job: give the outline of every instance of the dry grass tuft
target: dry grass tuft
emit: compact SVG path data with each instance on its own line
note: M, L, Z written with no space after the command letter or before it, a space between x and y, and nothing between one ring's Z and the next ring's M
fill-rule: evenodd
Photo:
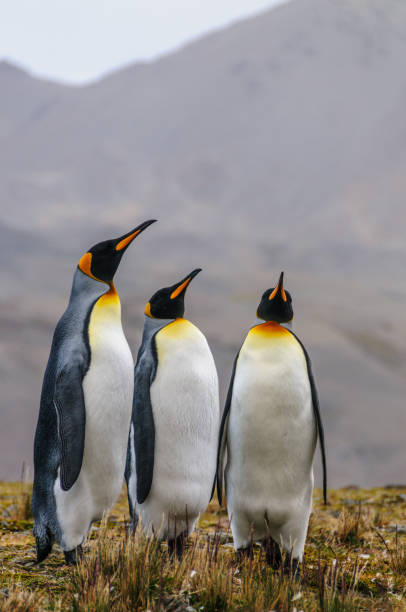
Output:
M320 552L319 553L317 568L313 579L316 583L317 587L319 608L322 612L334 612L338 611L347 612L358 611L364 610L364 604L360 601L359 594L357 591L360 578L364 568L360 566L357 559L353 567L349 567L345 562L341 565L334 558L330 564L326 562L322 563ZM306 565L304 565L304 580L310 584L313 580L307 573Z
M133 534L122 533L121 538L112 545L107 528L103 526L96 545L88 556L84 558L72 574L72 608L77 611L128 610L176 610L193 604L196 599L204 599L205 610L227 610L230 602L230 594L229 579L222 560L218 559L218 543L209 538L206 543L194 538L181 560L173 559L169 556L166 544L161 544L155 539L145 537L140 528Z
M336 541L340 543L354 546L358 546L362 544L365 538L366 533L371 530L373 522L369 512L362 509L361 502L359 502L355 511L351 511L346 508L342 510L338 518L338 523L334 535Z
M376 530L377 535L383 544L388 554L389 560L389 564L394 574L398 576L404 576L406 573L406 545L400 542L398 530L398 526L396 524L396 532L394 546L390 547L387 543L385 539L380 532Z
M226 512L213 502L201 518L184 556L180 561L169 558L166 544L159 545L155 540L146 538L139 529L133 534L128 534L126 497L124 492L108 519L96 526L85 546L84 557L76 568L66 566L59 547L40 565L35 564L34 541L32 534L33 519L15 519L12 515L18 502L21 508L17 516L24 517L25 495L31 491L22 478L20 483L0 483L0 610L21 612L48 611L136 611L209 612L229 610L233 612L273 610L279 612L393 611L406 610L406 488L361 490L347 489L329 491L329 506L324 506L319 492L315 491L314 504L300 580L270 568L266 565L262 548L255 545L252 558L237 559L234 552Z
M3 612L38 612L42 607L42 597L35 593L27 591L22 591L15 586L11 590L5 589L0 595L0 610Z
M169 557L166 544L161 545L154 539L146 538L139 527L134 535L127 536L124 532L120 539L112 544L107 528L104 526L91 553L81 561L71 576L71 607L76 612L103 612L109 610L120 612L131 610L203 610L209 612L218 612L230 610L249 610L253 612L272 610L287 612L294 609L295 602L306 601L306 610L344 610L361 610L356 591L359 577L358 567L349 575L336 565L330 567L322 566L320 559L317 570L309 573L306 567L301 581L280 571L275 572L266 565L263 551L259 547L250 558L237 562L233 551L220 545L220 533L204 537L194 536L186 552L180 561Z
M20 480L18 484L18 489L14 498L9 514L11 519L16 520L29 520L33 518L32 511L32 484L27 481L27 472L25 462L23 462L22 467Z

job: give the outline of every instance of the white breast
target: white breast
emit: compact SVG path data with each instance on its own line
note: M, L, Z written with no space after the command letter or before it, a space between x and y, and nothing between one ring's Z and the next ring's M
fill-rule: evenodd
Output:
M312 465L316 439L316 430L312 406L311 392L306 363L301 346L290 333L279 326L274 328L254 329L249 333L240 353L235 376L228 432L228 460L226 473L227 493L238 508L246 506L252 509L258 508L262 523L265 507L275 522L284 522L284 518L303 496L308 497L308 490L312 485Z
M83 380L86 415L85 444L81 471L77 480L69 492L61 491L58 479L55 484L58 517L63 531L67 534L65 538L67 549L79 545L86 535L90 522L102 516L103 512L110 509L120 493L123 480L133 395L133 359L121 325L120 305L117 294L113 295L105 294L97 303L93 309L89 324L89 340L91 355L90 366Z
M155 530L159 530L167 512L176 513L178 522L178 533L183 527L186 507L191 528L199 514L207 507L215 475L217 447L220 417L217 374L213 358L205 337L195 326L185 319L178 319L161 330L156 336L158 363L156 376L151 387L151 399L155 428L155 456L152 488L146 502L137 508L144 523L154 523Z

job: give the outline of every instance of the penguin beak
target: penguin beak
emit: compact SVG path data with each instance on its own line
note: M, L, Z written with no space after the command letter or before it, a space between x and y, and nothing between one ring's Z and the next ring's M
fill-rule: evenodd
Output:
M286 302L287 300L286 294L283 286L284 272L282 271L280 275L279 280L277 285L274 289L269 296L270 301L274 299L277 295L280 295L283 301Z
M144 222L126 234L117 239L115 249L117 251L124 251L138 235L153 223L157 220L149 220Z
M174 290L170 295L170 299L174 299L178 297L180 294L186 290L188 286L191 281L198 273L202 271L202 270L203 269L199 268L194 270L186 277L177 284Z

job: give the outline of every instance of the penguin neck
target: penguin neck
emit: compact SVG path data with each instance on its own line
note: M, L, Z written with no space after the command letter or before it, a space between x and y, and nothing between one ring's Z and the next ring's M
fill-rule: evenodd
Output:
M175 318L164 319L158 318L149 317L148 315L144 315L144 336L148 336L161 329L176 320Z
M254 327L258 326L259 325L264 325L272 323L275 324L279 325L290 331L293 331L293 319L290 321L282 323L278 323L274 321L265 321L262 319L257 319L253 326Z
M110 294L113 290L116 294L113 283L110 286L103 282L98 281L86 275L78 267L74 274L69 303L73 303L80 299L82 303L84 299L90 303L95 301L104 294Z

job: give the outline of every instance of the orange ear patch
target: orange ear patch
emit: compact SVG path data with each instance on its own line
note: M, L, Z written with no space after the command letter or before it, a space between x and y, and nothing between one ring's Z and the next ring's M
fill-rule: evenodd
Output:
M115 247L116 251L119 251L126 247L140 232L142 230L137 230L119 242Z
M102 282L102 281L93 275L91 271L92 253L88 252L87 251L81 258L78 264L79 269L85 274L90 277L100 282Z
M191 280L191 278L189 277L178 287L171 293L170 298L171 299L173 299L179 296L181 292L185 289Z
M150 303L149 301L146 305L144 312L146 315L153 318L153 315L151 313L151 308Z

